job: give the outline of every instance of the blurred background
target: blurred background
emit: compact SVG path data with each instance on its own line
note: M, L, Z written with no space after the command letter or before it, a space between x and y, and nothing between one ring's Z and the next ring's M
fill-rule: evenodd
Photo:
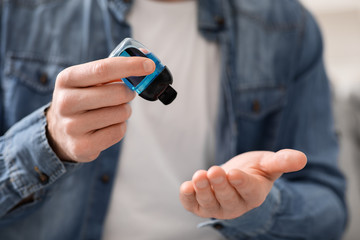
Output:
M344 240L356 240L360 239L360 0L302 0L303 4L309 8L315 16L322 30L325 46L325 62L330 80L333 88L334 110L336 121L336 126L341 145L340 160L341 167L347 176L348 182L347 197L349 206L350 222Z

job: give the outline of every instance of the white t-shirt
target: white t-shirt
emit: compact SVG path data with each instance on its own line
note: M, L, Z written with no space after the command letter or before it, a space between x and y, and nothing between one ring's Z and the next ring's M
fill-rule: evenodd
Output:
M195 170L206 169L214 163L215 124L216 120L219 82L219 72L220 58L217 43L206 41L197 30L197 1L165 2L145 0L136 0L128 16L128 20L132 28L133 38L141 42L155 54L169 69L173 76L174 82L172 86L179 94L171 105L164 106L160 101L150 102L138 97L131 103L133 112L128 124L127 132L123 142L118 170L104 231L104 240L135 239L158 240L163 239L180 240L193 239L200 240L223 239L213 228L197 228L197 224L206 220L198 217L186 211L182 206L179 199L179 188L182 182L190 180Z

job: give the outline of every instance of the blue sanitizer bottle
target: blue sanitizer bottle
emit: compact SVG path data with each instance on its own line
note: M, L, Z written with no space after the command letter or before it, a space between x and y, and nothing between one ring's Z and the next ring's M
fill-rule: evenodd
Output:
M125 78L121 78L125 83L131 90L135 91L143 98L150 101L156 101L158 98L163 104L167 105L171 103L177 96L177 92L170 86L173 82L172 76L170 72L167 67L163 65L157 57L153 54L144 46L140 43L130 38L126 38L112 51L109 57L116 57L120 56L125 57L140 56L149 58L154 61L156 65L156 69L152 74L145 76L132 76Z

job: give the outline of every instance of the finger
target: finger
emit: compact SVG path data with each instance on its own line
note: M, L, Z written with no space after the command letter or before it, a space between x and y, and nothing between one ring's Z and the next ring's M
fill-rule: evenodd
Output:
M66 132L70 135L77 135L89 133L93 132L97 130L105 128L109 126L124 122L128 120L131 114L131 108L129 104L123 104L121 105L98 109L79 114L71 118L73 120L67 122L69 123L65 126Z
M272 156L268 158L263 158L260 163L263 170L264 171L271 176L275 177L276 178L283 173L298 171L304 168L307 162L307 159L305 154L299 151L290 149L285 149L277 152Z
M90 134L91 147L92 146L94 146L102 151L110 147L118 142L124 137L126 130L126 124L127 123L123 122L121 123L112 125L96 131Z
M215 195L217 200L220 204L223 209L232 209L239 205L241 202L241 200L238 193L234 187L228 182L227 176L225 172L222 168L218 166L214 166L209 169L207 173L207 176L212 186Z
M247 209L251 209L260 205L264 201L266 196L270 190L271 186L271 182L265 183L260 183L257 178L254 177L238 169L232 169L227 173L227 177L229 182L236 191L240 198L240 202L244 204Z
M195 213L196 209L198 209L199 206L195 196L195 190L191 181L187 181L183 183L180 188L180 196L179 194L180 200L184 208L189 211Z
M196 198L198 203L200 207L200 211L203 212L209 213L213 213L219 210L220 205L216 199L214 194L211 188L209 181L207 177L207 172L204 170L198 170L193 176L192 180L196 194Z
M151 60L147 58L141 57L114 57L112 58L108 58L86 63L70 67L61 72L58 77L57 82L60 86L67 87L85 87L94 86L114 81L115 80L131 76L144 76L152 73L155 69L155 63Z
M65 94L59 94L55 97L53 102L56 101L58 102L58 107L62 114L62 115L67 116L72 115L76 113L113 106L121 105L122 104L127 103L134 99L136 95L135 92L131 91L125 84L121 83L112 84L99 86L83 89L76 88L70 89L62 92Z
M71 138L65 144L67 152L66 153L66 159L73 160L77 162L89 162L95 160L99 155L102 151L108 148L118 142L122 139L125 133L126 129L126 124L124 121L123 123L112 125L103 129L94 132L90 134L87 134Z

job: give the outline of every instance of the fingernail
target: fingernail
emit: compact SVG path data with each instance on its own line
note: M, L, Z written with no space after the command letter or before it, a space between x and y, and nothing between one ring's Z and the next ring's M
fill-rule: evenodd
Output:
M196 182L196 186L199 188L204 188L208 186L208 181L206 180L203 180Z
M225 177L218 177L210 180L212 181L210 182L217 184L219 184L223 182L224 178Z
M143 63L143 65L144 71L149 72L153 72L153 66L154 64L152 60L148 59L146 59Z

